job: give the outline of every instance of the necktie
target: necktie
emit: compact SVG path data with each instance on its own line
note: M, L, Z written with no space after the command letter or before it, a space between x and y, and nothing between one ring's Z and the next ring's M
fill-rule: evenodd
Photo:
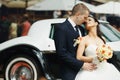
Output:
M75 26L76 32L78 35L79 33L78 26Z

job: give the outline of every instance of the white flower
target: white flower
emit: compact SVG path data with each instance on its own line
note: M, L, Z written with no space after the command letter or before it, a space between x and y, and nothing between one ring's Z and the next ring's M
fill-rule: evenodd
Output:
M73 40L74 42L73 46L76 47L80 42L82 38L81 37L77 37L79 38Z

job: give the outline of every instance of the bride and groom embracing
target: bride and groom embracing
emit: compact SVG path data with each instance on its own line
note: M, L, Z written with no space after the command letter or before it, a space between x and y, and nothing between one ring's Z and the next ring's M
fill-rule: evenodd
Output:
M105 44L105 40L102 36L99 29L99 22L94 17L90 16L89 15L89 9L83 4L77 4L73 7L72 11L72 15L64 22L60 24L59 24L55 27L54 40L55 40L56 52L60 60L61 63L60 70L61 68L60 72L62 80L120 80L120 72L115 68L113 64L109 63L105 60L101 62L100 63L96 53L96 51L97 47ZM85 37L85 31L82 27L78 26L77 27L79 28L75 28L76 25L80 25L85 22L85 27L88 33ZM77 43L74 41L80 36L81 38L80 37L80 42L77 46Z

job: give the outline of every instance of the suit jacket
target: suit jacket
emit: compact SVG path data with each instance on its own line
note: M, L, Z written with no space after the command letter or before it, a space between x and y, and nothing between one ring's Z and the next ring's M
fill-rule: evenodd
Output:
M61 71L60 69L61 73L61 76L62 80L74 80L75 77L77 73L80 69L82 66L84 62L82 61L77 60L76 57L77 46L75 47L73 46L74 42L74 39L77 39L79 35L78 32L77 34L68 20L64 21L66 22L61 23L56 26L55 25L54 39L56 48L56 52L61 63L61 67L60 65ZM84 32L85 32L83 28L81 27L79 27L80 30L82 34L82 36L84 36Z

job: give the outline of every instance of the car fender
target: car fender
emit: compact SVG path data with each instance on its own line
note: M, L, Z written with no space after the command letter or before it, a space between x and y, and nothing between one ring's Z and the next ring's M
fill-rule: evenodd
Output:
M37 57L36 58L39 62L39 63L41 66L45 76L46 76L47 79L51 80L51 79L48 69L46 62L45 63L44 58L42 54L44 53L40 50L41 48L41 44L43 43L38 42L34 39L28 36L23 36L25 37L20 37L9 40L5 42L0 45L0 51L5 51L7 49L15 46L16 47L20 45L21 46L22 45L26 45L26 47L29 46L27 47L31 46L33 46L29 48L33 51L33 55ZM27 55L26 53L25 55ZM10 56L9 58L11 58Z
M18 45L26 45L33 46L41 51L46 51L55 50L54 41L51 39L47 38L45 40L45 38L40 40L43 40L41 41L35 38L33 38L29 36L22 36L24 37L20 37L12 39L0 44L0 51L1 51L10 47Z

